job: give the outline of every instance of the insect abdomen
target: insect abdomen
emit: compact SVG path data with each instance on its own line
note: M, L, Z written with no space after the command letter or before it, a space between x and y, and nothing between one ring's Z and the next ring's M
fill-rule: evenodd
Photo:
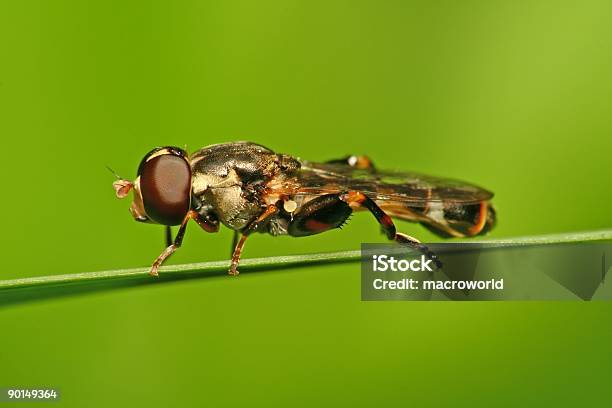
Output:
M476 204L448 205L444 207L444 218L447 224L454 230L466 236L472 236L481 234L490 230L495 221L495 213L489 202L484 201Z
M404 203L379 201L378 204L393 217L409 221L419 222L432 232L445 237L460 237L473 236L486 233L495 225L495 212L491 204L487 201L471 204L459 204L450 202L446 203L442 202L432 202L425 206L411 206Z

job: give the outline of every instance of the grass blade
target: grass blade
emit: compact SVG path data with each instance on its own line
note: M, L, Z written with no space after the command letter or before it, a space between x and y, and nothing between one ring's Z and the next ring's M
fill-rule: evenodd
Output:
M40 299L49 297L89 292L105 289L155 283L226 274L229 266L229 260L162 266L159 278L153 278L148 275L149 267L45 276L5 280L0 280L0 305ZM320 264L358 262L360 258L360 250L347 251L245 259L241 261L240 270L243 273L302 267ZM599 231L580 232L479 241L472 240L468 242L499 243L514 246L555 244L579 242L612 240L612 230L597 230Z

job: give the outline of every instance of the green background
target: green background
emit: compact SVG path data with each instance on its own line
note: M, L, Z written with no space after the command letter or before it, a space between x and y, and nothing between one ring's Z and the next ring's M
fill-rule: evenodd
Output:
M141 158L152 146L174 144L194 150L211 143L248 139L311 160L324 160L352 153L369 154L379 167L407 169L470 180L494 191L499 223L491 238L611 227L610 153L612 146L612 4L608 1L275 1L170 2L148 1L0 1L0 119L3 228L0 279L146 266L162 251L162 228L133 222L127 210L129 202L115 200L106 164L131 179ZM609 303L511 303L361 302L358 263L209 278L13 304L0 308L0 386L54 386L62 389L62 406L182 406L269 405L461 405L604 405L610 378L611 310ZM245 257L357 249L361 242L384 242L377 225L366 214L358 214L344 230L301 239L254 236L245 246ZM229 230L210 236L191 226L172 263L227 259L231 237ZM398 221L400 229L427 241L434 238L421 227Z

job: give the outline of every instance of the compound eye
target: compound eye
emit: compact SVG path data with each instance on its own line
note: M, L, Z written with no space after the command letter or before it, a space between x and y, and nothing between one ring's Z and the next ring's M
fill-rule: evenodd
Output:
M165 225L176 225L180 224L190 209L191 195L191 172L189 164L185 158L171 153L164 153L145 160L140 169L140 190L146 214L155 222Z

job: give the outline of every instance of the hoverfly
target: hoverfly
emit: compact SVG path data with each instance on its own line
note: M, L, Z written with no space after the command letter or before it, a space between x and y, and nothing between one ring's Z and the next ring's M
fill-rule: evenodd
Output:
M310 162L288 155L276 153L261 145L249 142L234 142L207 146L191 155L178 147L158 147L147 153L140 163L134 182L118 178L113 184L117 198L125 198L132 189L135 197L129 210L136 221L166 225L167 246L153 263L150 274L156 276L160 265L181 245L189 219L208 232L217 232L221 223L234 231L234 243L229 274L236 275L241 254L247 238L254 232L300 237L313 235L341 227L354 211L368 210L378 222L388 239L419 250L431 258L440 267L438 258L415 238L396 231L392 218L417 222L442 236L463 237L485 233L494 226L495 213L490 203L493 193L468 183L413 173L377 170L367 156L351 156L323 163ZM180 226L174 240L170 234L170 226Z

